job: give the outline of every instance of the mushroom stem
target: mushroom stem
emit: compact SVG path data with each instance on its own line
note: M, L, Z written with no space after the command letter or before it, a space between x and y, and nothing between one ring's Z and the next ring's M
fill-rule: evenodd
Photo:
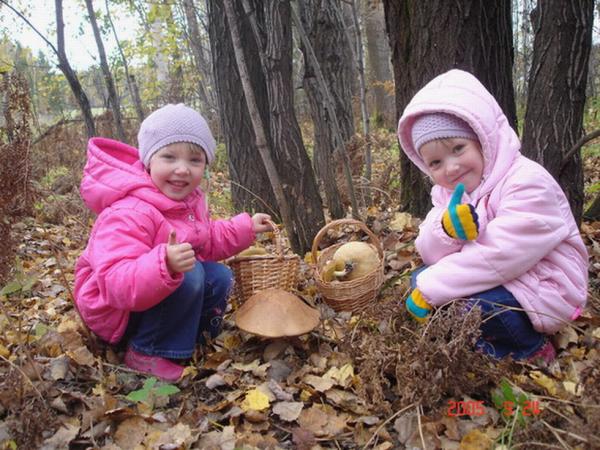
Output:
M340 271L334 271L334 276L337 278L341 278L345 277L351 273L354 268L354 263L352 262L346 262L344 268L344 270Z

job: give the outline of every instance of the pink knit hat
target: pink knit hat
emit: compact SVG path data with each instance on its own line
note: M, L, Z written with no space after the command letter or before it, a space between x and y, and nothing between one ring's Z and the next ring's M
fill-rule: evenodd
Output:
M453 115L445 113L430 113L419 116L414 122L412 129L412 138L415 149L419 151L421 146L433 140L447 138L462 138L478 140L477 135L465 121Z
M208 165L215 159L216 142L205 119L199 113L183 104L168 104L149 115L142 123L138 133L139 155L141 161L147 168L153 154L167 145L179 142L187 142L196 144L203 148L206 154Z

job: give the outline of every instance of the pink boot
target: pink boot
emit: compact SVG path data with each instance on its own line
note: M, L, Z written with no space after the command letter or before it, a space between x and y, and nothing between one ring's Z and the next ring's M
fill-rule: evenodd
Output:
M177 381L181 376L183 372L183 367L163 357L146 355L139 353L128 346L124 359L125 365L132 369L153 375L166 381Z
M538 351L528 358L528 362L535 364L540 360L547 365L551 363L556 357L556 351L551 341L548 340Z

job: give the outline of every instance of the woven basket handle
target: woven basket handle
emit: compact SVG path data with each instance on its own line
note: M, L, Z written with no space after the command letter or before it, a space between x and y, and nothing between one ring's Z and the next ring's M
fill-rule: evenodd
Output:
M280 259L282 259L284 255L283 254L283 248L281 232L278 227L274 222L270 220L266 220L265 222L272 226L273 232L273 240L275 244L276 250L275 249L276 256Z
M312 248L312 260L313 264L317 265L317 259L318 245L329 229L332 228L344 225L356 225L367 234L372 243L376 248L382 261L384 256L382 247L380 242L376 235L362 222L354 219L339 219L331 222L323 227L314 238Z

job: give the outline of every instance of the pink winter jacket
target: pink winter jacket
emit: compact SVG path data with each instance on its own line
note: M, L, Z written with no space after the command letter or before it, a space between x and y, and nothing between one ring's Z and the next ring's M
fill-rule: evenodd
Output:
M430 266L417 276L417 286L432 306L440 306L453 299L466 297L502 285L512 293L527 313L535 329L544 333L553 333L578 316L586 301L588 277L588 256L565 195L553 177L540 165L520 154L520 142L494 98L475 77L464 71L452 70L431 80L410 102L399 121L398 136L405 153L425 173L429 172L412 143L411 132L415 118L423 113L442 112L453 114L465 120L478 135L484 158L483 178L476 190L463 196L463 202L474 205L479 216L480 236L474 241L462 242L451 238L442 230L441 219L453 193L437 184L431 189L433 207L422 224L415 244L425 264Z
M91 330L107 342L114 343L122 339L131 311L143 311L154 306L171 294L182 282L183 274L171 276L166 266L166 245L170 231L175 229L178 242L189 242L193 247L199 260L220 260L235 254L249 246L255 237L250 216L244 213L227 220L211 220L203 193L198 189L182 201L174 201L162 194L153 183L138 158L138 150L120 142L103 138L92 138L88 145L88 157L80 190L86 205L99 215L92 230L87 247L76 263L75 298L78 309L84 321Z

